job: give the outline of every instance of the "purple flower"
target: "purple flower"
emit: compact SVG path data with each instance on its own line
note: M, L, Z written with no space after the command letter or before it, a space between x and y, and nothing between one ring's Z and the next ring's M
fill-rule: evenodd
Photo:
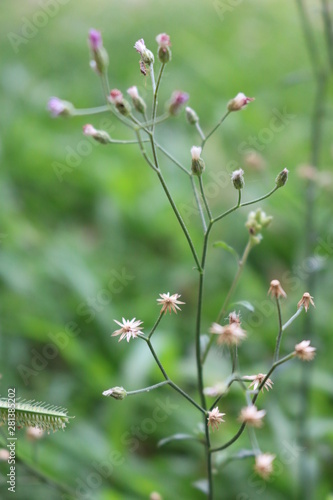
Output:
M57 97L51 97L48 102L47 108L50 112L53 117L70 115L73 114L74 108L72 104L66 101L61 100Z
M171 97L171 99L169 105L169 113L172 115L177 115L180 110L181 106L189 100L189 94L186 93L181 91L174 91Z
M89 33L89 41L91 49L94 52L100 49L103 45L102 37L100 32L94 29L91 29Z

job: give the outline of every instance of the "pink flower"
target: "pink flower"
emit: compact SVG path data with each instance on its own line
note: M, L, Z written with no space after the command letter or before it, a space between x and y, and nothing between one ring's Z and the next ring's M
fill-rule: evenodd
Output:
M262 427L263 423L262 420L266 413L266 411L264 410L257 410L256 406L252 405L243 408L242 409L239 416L239 421L243 423L246 423L251 426L258 428Z
M96 51L100 49L103 45L102 37L100 32L94 29L91 29L89 32L89 41L90 47L92 51Z
M177 314L177 309L182 310L177 306L180 304L185 304L185 303L178 300L178 299L181 295L177 294L177 293L170 296L170 292L166 293L159 294L161 298L157 299L157 302L161 305L162 305L161 313L167 314L166 313L168 310L170 314L172 310L173 311Z
M295 348L295 352L294 350L295 355L303 361L311 361L315 356L315 354L316 348L310 346L310 340L303 340L303 341L296 345Z
M134 99L138 99L139 97L139 95L138 90L136 86L131 86L133 87L128 88L127 92L133 100Z
M164 48L164 49L170 46L171 46L169 34L168 36L166 33L162 33L156 36L156 40L160 48Z
M246 332L242 329L238 323L235 322L224 326L222 326L216 323L213 323L210 329L210 333L218 335L217 344L226 344L230 346L233 345L238 345L246 336Z
M148 50L147 49L145 45L144 39L140 39L135 43L134 47L141 56L143 55L144 51Z
M249 102L253 101L254 99L255 98L246 97L244 93L238 93L235 98L229 101L228 106L228 110L231 111L237 111L245 108Z
M207 417L208 422L208 426L211 426L213 431L219 428L219 425L224 421L222 417L226 414L224 413L220 413L218 407L215 407L213 410L208 412L208 419Z
M275 458L275 455L267 453L263 454L261 454L256 456L254 469L256 473L264 479L266 479L270 476L273 471L273 462Z
M57 97L51 97L48 102L48 103L47 107L53 117L62 116L69 116L74 115L75 111L75 109L72 103L64 100L62 100Z
M122 322L118 322L117 320L114 320L121 328L117 330L112 333L112 337L113 336L121 335L120 336L119 342L124 338L126 337L128 343L131 338L135 338L141 333L142 327L140 326L143 322L134 318L131 320L126 320L122 317Z
M174 91L171 96L171 98L169 104L169 113L172 115L177 115L179 112L183 104L185 104L189 99L189 94L186 93L181 91Z
M83 126L83 131L84 135L89 136L95 137L98 132L91 124L87 124Z
M121 104L123 101L123 95L121 91L117 89L113 89L110 93L110 100L112 104Z

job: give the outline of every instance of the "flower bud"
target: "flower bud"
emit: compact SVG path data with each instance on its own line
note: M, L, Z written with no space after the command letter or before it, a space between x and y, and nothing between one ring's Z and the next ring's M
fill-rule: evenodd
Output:
M244 172L242 169L238 169L233 172L231 176L231 179L235 188L235 189L239 190L243 189L244 185L244 178L243 176Z
M114 387L110 389L105 391L102 393L104 396L111 397L118 400L123 400L127 395L127 394L126 390L122 387Z
M244 93L238 93L235 98L229 101L227 108L229 112L234 111L238 111L246 107L248 103L254 100L254 98L246 97Z
M108 54L103 46L103 43L101 34L98 30L91 29L89 33L89 44L92 56L92 59L90 63L91 67L95 71L99 74L104 74L108 66L109 62Z
M205 164L203 160L200 156L201 154L202 148L200 147L193 146L191 149L192 162L191 167L193 175L201 176L203 172L205 169Z
M95 129L91 124L87 124L83 126L83 131L84 135L92 137L93 139L102 144L107 144L111 142L112 142L110 137L108 133L106 131L100 130Z
M182 105L187 102L189 98L189 94L186 93L181 91L174 91L169 102L169 106L168 110L170 114L171 115L175 116L176 115L180 112Z
M166 33L160 33L156 38L156 40L159 46L158 49L158 55L160 62L165 64L171 60L171 51L169 47L171 46L169 34L168 36Z
M75 109L72 103L68 102L69 101L62 100L56 97L51 97L48 102L48 103L47 107L53 117L62 116L70 116L74 114Z
M144 64L146 64L150 65L154 63L154 56L152 52L146 48L145 43L143 39L139 39L135 44L134 47L140 55L142 60Z
M285 185L288 179L288 175L289 171L285 168L279 173L275 180L275 183L278 188L279 188Z
M186 114L186 118L189 124L193 125L199 122L199 118L195 111L191 108L190 107L186 107L185 110Z
M118 89L114 89L112 90L111 90L109 99L111 103L115 106L119 113L125 116L129 116L131 112L131 108L129 103L123 98L123 94Z
M138 90L136 86L131 86L127 91L127 92L130 96L132 99L133 105L136 110L142 114L144 114L146 110L146 105L144 101L139 95Z

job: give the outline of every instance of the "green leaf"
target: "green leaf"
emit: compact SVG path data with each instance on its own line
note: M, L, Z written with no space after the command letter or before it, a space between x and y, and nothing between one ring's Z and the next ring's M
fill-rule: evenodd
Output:
M247 309L251 312L254 312L255 310L254 306L249 302L247 301L239 301L232 303L230 307L232 308L232 307L236 305L240 305Z
M240 259L240 258L237 252L234 248L230 246L226 243L222 241L218 241L213 244L214 249L215 248L221 248L225 250L235 256L238 262Z
M179 433L172 435L163 439L158 442L157 446L160 447L164 446L164 445L174 441L189 440L197 440L197 437L189 434Z

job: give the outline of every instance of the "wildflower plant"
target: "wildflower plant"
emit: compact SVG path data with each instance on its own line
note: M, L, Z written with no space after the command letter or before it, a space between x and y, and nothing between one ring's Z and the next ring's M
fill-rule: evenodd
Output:
M235 193L235 201L233 206L223 211L213 211L205 190L205 173L211 167L204 157L208 141L230 115L252 104L254 99L235 89L235 98L225 100L225 111L218 123L207 132L203 132L198 114L193 108L185 106L189 100L189 93L171 89L170 98L165 104L165 110L160 112L158 99L165 69L172 59L170 38L165 32L156 36L157 46L154 51L149 49L142 38L133 45L139 56L139 78L150 77L152 89L151 102L144 102L134 81L130 88L122 90L109 87L107 72L109 60L100 32L91 29L88 40L91 56L91 67L101 80L105 104L97 108L77 110L72 103L53 97L47 105L52 116L70 116L108 112L133 132L133 140L116 140L90 123L83 125L83 133L105 146L112 143L136 144L141 155L161 186L187 243L197 281L197 298L194 334L191 340L194 344L197 379L197 394L189 393L169 376L154 346L153 335L159 335L159 326L167 314L179 314L186 305L186 297L180 295L177 290L162 292L165 283L161 282L161 292L158 298L152 298L152 308L155 300L160 308L154 324L145 326L142 318L137 319L138 312L133 310L133 319L113 319L119 328L109 334L129 343L141 341L146 344L161 373L161 379L153 386L131 390L119 386L104 390L103 395L120 401L132 395L157 389L167 385L185 399L201 421L204 431L203 437L193 434L193 439L204 444L206 477L200 484L208 499L221 498L220 492L214 492L213 470L216 453L231 448L241 437L244 430L248 428L252 449L246 452L248 457L252 457L254 471L266 480L273 473L275 455L265 450L261 450L255 434L264 424L264 416L268 413L264 406L264 390L273 390L272 376L278 366L296 357L303 361L311 361L315 355L315 349L308 340L295 339L295 350L281 358L280 352L283 333L304 310L308 311L310 304L314 306L313 298L307 291L298 303L296 313L283 323L280 301L288 298L278 279L271 280L268 294L276 304L277 316L277 334L275 348L270 366L266 366L265 372L252 375L242 375L238 354L245 342L251 342L249 332L242 328L240 314L235 311L231 301L250 252L262 241L262 233L273 220L259 207L249 212L244 231L248 233L248 240L241 257L233 248L223 241L214 242L214 246L229 251L237 256L238 266L230 288L223 291L225 298L204 335L205 327L202 322L207 261L207 250L212 243L210 237L213 227L223 224L228 217L243 207L251 207L273 195L287 183L288 172L286 168L274 173L271 189L254 199L247 199L243 168L239 168L231 174L230 189ZM197 207L201 230L201 248L194 244L190 230L183 217L163 174L163 162L167 162L182 172L185 182L190 184ZM189 126L196 128L197 143L188 148L188 163L184 164L163 144L156 139L156 129L161 123L174 118L182 119L183 110ZM231 372L227 379L221 380L220 374L216 374L217 384L212 388L205 388L205 365L214 344L222 344L231 360ZM227 393L234 382L239 385L244 394L244 405L236 411L236 416L229 416L225 408ZM220 431L223 424L233 417L239 426L235 435L226 441ZM164 444L173 440L172 436L163 440ZM215 431L213 445L211 431ZM129 96L129 101L123 97L125 93Z

